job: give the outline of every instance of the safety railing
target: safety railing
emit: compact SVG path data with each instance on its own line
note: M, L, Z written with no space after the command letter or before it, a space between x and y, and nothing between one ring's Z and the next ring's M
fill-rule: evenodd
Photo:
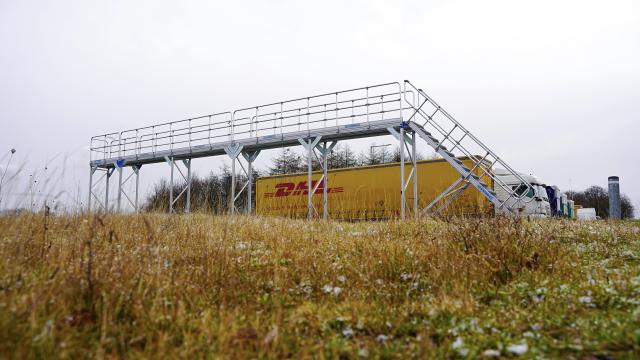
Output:
M357 123L361 124L402 117L403 109L403 86L397 82L388 83L323 94L279 102L193 118L101 135L92 137L90 145L91 161L101 160L105 162L127 157L154 156L158 153L169 154L178 149L182 152L186 150L205 149L219 143L238 141L243 139L281 136L291 132L310 131L330 127L338 127Z
M411 112L407 117L406 121L414 121L421 125L439 141L440 146L444 146L450 153L461 154L473 160L474 166L471 171L479 170L483 174L492 179L495 191L497 185L509 195L502 201L502 205L510 208L519 202L528 203L534 199L527 197L528 191L533 188L518 172L513 169L482 142L473 135L452 116L448 113L422 90L417 88L405 79L404 86L404 96L405 102ZM522 184L528 188L524 192L510 187L501 177L496 175L492 170L496 166L504 168Z

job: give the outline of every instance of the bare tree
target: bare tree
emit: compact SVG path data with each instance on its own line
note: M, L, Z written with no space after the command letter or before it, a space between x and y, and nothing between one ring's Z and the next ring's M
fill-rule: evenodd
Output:
M603 187L593 185L583 191L566 191L567 197L583 207L595 208L597 215L603 218L608 218L609 214L609 202L608 193ZM621 207L622 213L621 215L623 219L629 219L634 217L635 208L628 197L624 193L621 197Z

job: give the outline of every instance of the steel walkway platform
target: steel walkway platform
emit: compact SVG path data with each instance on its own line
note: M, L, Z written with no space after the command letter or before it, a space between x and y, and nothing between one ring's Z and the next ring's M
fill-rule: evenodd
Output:
M160 124L92 137L90 145L90 188L88 211L92 211L93 200L100 206L98 210L109 211L113 208L109 203L109 183L114 171L118 172L117 212L123 210L123 200L127 200L134 211L139 211L139 176L142 165L165 162L171 165L169 211L175 212L174 205L181 196L186 196L185 212L190 212L191 170L191 159L224 155L231 159L231 187L228 212L235 213L237 199L244 193L248 197L245 213L252 213L253 180L252 164L262 150L302 145L306 151L308 178L308 215L310 219L321 214L313 206L312 197L320 185L324 184L322 217L327 219L327 156L338 141L392 134L399 142L400 150L399 190L401 201L399 213L402 219L409 210L415 217L426 212L436 213L469 187L477 188L494 206L496 210L510 213L528 199L524 198L527 191L518 194L493 173L492 166L500 166L526 186L531 187L520 175L420 89L406 80L402 83L394 82L317 95ZM419 209L416 166L417 142L419 137L460 174L460 178L425 208ZM313 158L318 158L324 175L314 183L311 179ZM185 187L176 197L173 192L174 176L176 172L183 178ZM236 162L248 180L236 191ZM122 186L135 178L135 194L131 197ZM104 198L95 192L94 186L106 178ZM464 156L473 160L474 166L468 168L462 165L456 156ZM406 190L412 184L413 206L406 205ZM490 177L494 187L484 184L475 173ZM405 161L407 156L413 167L405 177ZM509 195L499 200L495 191L498 187ZM95 172L103 172L102 178L94 182ZM124 175L126 169L132 170L128 176ZM180 162L184 167L184 173L180 168Z
M299 139L310 138L321 136L323 141L329 142L385 135L390 135L389 128L400 128L401 118L373 121L369 123L356 123L345 125L320 128L312 131L308 130L251 138L185 147L141 153L131 155L109 158L92 160L90 164L92 167L107 168L115 168L119 162L122 166L141 166L147 164L165 162L167 158L172 157L177 160L226 155L225 149L234 145L241 145L244 151L256 151L300 145Z

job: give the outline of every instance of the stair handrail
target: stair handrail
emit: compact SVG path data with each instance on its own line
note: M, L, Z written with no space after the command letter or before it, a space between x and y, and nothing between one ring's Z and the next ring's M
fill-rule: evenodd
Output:
M412 119L418 112L422 116L427 118L427 122L431 121L436 129L446 136L446 131L437 123L433 121L432 116L423 113L422 107L427 101L436 108L434 115L439 111L452 123L463 131L465 136L469 138L495 159L491 164L499 163L502 166L514 176L523 184L527 185L527 190L520 195L515 194L514 190L508 188L508 185L501 180L498 176L489 171L485 170L483 166L480 166L487 175L491 177L494 181L498 181L500 186L507 191L511 195L501 204L505 204L512 196L519 201L526 203L533 201L533 199L526 196L529 189L533 189L533 186L526 181L518 172L513 169L501 158L476 137L421 89L414 86L409 80L405 80L405 86L408 85L420 95L424 96L425 102L416 108L415 98L412 104L406 97L407 90L405 88L405 100L415 112L411 117ZM458 148L470 158L474 155L458 142L455 142ZM440 142L442 144L444 140Z

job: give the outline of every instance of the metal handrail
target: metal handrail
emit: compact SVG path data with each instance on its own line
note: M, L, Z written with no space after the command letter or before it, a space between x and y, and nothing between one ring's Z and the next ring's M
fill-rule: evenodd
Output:
M493 161L488 162L493 166L496 162L501 165L521 182L527 186L527 190L522 195L518 196L513 189L510 189L507 184L492 172L490 167L486 167L484 163L475 165L480 168L484 174L488 176L508 193L509 197L503 201L501 206L506 204L513 195L516 202L520 201L527 203L534 199L526 197L528 190L534 188L529 183L505 162L457 121L422 90L417 88L407 80L405 80L405 85L409 85L418 95L424 96L425 100L418 108L414 98L412 103L406 97L406 87L405 90L405 100L415 111L412 117L418 114L427 119L425 125L428 123L442 135L444 139L440 141L441 146L447 140L455 145L448 151L452 151L456 148L469 158L474 158L475 154L470 151L461 143L464 138L470 139L486 153L483 159L490 155ZM446 130L438 123L432 119L440 111L455 127L450 130ZM463 137L454 142L450 137L455 128L459 128L463 133ZM421 106L429 102L436 110L430 115L425 113Z
M266 131L284 134L291 128L305 125L307 130L329 126L329 120L337 126L346 119L351 119L352 124L356 118L360 117L368 123L373 117L385 118L388 113L397 113L401 118L403 109L403 89L399 81L351 89L239 109L232 111L207 115L126 130L116 133L109 133L92 137L90 144L91 160L109 160L129 156L137 158L147 150L154 155L157 151L169 150L171 153L176 149L183 146L191 152L193 146L204 145L211 147L218 141L233 141L237 139L258 137ZM397 109L391 109L385 104L398 103ZM390 91L390 86L396 90Z

